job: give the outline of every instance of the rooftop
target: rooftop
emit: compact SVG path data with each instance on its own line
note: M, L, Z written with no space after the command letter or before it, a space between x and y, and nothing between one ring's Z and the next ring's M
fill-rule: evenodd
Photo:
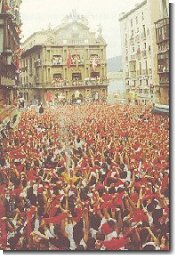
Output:
M137 10L143 6L147 3L147 0L144 0L144 1L135 5L135 7L128 12L124 13L126 12L122 12L119 17L119 21L121 21L126 18L131 14L135 12Z

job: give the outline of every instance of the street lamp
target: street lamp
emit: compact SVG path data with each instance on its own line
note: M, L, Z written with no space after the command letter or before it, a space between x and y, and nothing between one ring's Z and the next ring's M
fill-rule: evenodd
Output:
M12 64L12 53L11 49L7 49L5 50L1 53L3 60L4 64L9 66L10 65Z

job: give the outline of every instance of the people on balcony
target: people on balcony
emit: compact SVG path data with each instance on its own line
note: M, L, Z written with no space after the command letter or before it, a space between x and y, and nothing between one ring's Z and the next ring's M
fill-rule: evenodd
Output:
M54 56L52 60L53 65L62 65L63 64L63 60L62 56Z

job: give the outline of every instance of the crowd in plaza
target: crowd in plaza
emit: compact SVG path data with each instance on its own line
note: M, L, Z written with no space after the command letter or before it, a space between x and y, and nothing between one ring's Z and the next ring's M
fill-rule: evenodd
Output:
M17 129L6 130L0 142L0 248L6 250L169 250L169 116L152 115L150 107L145 106L141 107L136 105L132 106L85 105L75 106L68 105L64 106L43 109L40 113L33 108L24 110L21 115Z

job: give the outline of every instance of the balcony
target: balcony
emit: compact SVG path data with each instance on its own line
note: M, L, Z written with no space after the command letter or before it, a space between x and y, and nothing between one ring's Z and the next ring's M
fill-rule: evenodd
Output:
M96 87L98 88L102 87L105 88L109 85L109 81L107 80L99 81L95 79L92 78L91 80L87 80L83 81L79 80L80 81L73 81L73 80L69 82L64 81L56 82L52 82L52 84L48 83L43 84L39 83L38 83L34 85L28 84L21 85L20 87L26 89L30 88L37 89L63 89L84 88L92 88Z
M164 74L169 73L169 67L166 65L158 65L158 74L161 74L166 73Z
M63 61L62 56L53 56L52 61L52 65L54 66L63 65Z
M2 76L1 77L1 85L8 87L7 86L13 87L11 86L15 86L15 80Z
M160 86L164 87L169 86L169 76L165 75L167 76L163 76L163 78L161 75L160 80Z
M165 18L163 19L162 19L156 22L155 24L156 30L157 44L159 44L165 41L168 41L169 39L169 18Z
M157 57L158 59L158 61L165 60L166 62L169 58L169 52L165 52L163 53L158 53Z
M74 59L72 60L71 61L71 65L73 66L77 66L84 65L84 60L82 59L77 59L79 60Z

